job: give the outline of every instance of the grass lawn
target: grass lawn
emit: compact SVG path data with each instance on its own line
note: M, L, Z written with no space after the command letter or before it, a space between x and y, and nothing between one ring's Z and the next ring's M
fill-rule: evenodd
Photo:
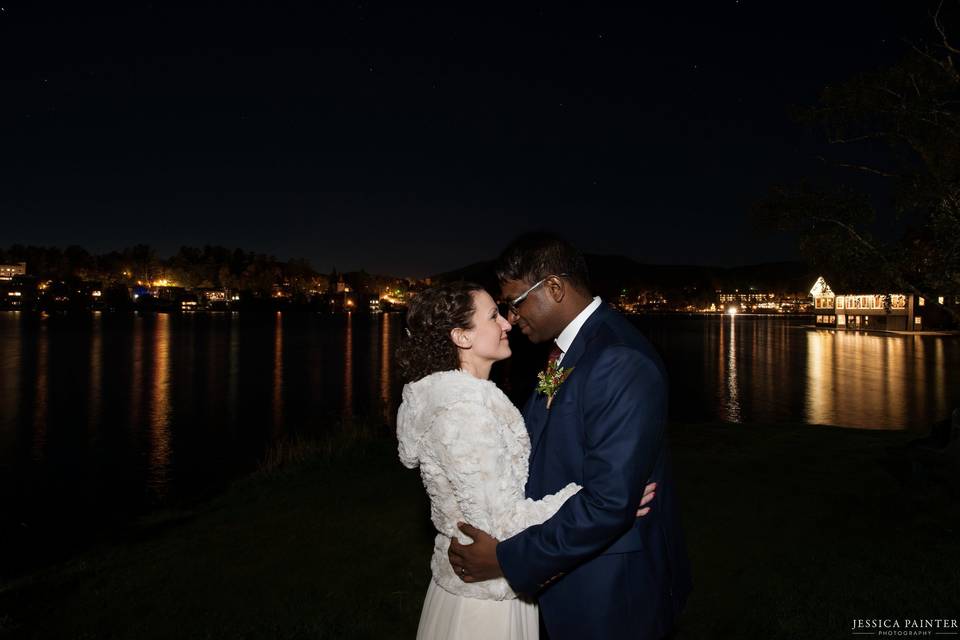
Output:
M418 474L399 465L393 442L376 440L356 445L349 452L293 465L285 470L240 481L221 497L190 510L158 513L137 525L124 541L88 551L70 561L0 585L0 637L21 638L412 638L429 576L432 537L428 506ZM696 585L677 637L681 639L720 638L849 638L853 618L960 618L960 522L956 486L937 476L916 478L900 448L911 435L826 428L723 425L676 425L671 436L684 519Z

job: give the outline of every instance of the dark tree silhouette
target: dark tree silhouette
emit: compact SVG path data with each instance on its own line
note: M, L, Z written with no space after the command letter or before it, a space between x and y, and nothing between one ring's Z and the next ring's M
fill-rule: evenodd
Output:
M819 159L836 168L874 176L892 183L894 198L892 210L899 224L900 234L891 241L870 232L878 216L868 197L846 186L818 186L808 181L796 186L776 186L752 211L760 225L797 232L803 251L812 264L842 286L870 286L915 293L937 306L938 295L960 293L960 75L957 68L960 52L949 36L959 32L960 3L952 3L947 13L942 2L931 15L931 42L913 45L904 59L891 68L861 75L839 85L825 87L816 106L799 111L800 121L821 129L829 142L844 151L840 160ZM960 313L949 305L943 310L959 325ZM882 164L865 158L883 157Z

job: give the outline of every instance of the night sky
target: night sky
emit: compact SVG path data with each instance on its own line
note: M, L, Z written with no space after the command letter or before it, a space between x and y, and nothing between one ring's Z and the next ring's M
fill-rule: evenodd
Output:
M633 8L586 3L455 3L411 9L397 3L125 2L120 5L0 1L0 244L81 245L98 252L146 242L167 256L181 245L217 244L273 254L282 259L305 256L318 268L423 276L492 257L518 232L539 228L559 230L588 252L617 253L648 262L735 265L798 258L790 238L763 239L750 229L746 210L775 182L792 182L817 170L822 139L790 120L789 105L811 105L824 85L895 62L929 25L925 3L736 1L631 3Z

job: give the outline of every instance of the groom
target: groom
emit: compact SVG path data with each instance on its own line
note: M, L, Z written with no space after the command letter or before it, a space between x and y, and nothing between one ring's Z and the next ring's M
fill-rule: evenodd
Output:
M523 411L531 442L530 471L525 495L536 500L575 481L584 487L550 519L501 542L468 524L459 526L475 543L463 546L453 537L449 552L450 563L466 583L504 576L516 592L537 596L544 626L551 640L636 638L657 639L669 635L692 587L674 489L670 460L665 439L667 384L664 368L654 349L630 322L591 295L586 265L582 255L561 238L546 234L531 234L518 238L503 252L497 271L510 322L535 343L554 342L552 357L569 376L555 388L549 407L545 393L534 391ZM658 484L650 515L637 519L636 512L646 482Z

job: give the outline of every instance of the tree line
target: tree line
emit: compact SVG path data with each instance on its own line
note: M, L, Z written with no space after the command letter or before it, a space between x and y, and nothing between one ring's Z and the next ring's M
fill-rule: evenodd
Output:
M306 259L278 260L275 256L219 246L182 247L172 256L162 259L151 246L142 244L101 254L94 254L79 246L58 247L15 244L5 249L0 248L0 264L27 263L28 274L46 279L61 280L76 279L101 282L105 285L146 283L164 279L186 288L225 288L269 293L275 284L285 284L293 293L304 292L317 288L327 288L328 277L317 272Z

